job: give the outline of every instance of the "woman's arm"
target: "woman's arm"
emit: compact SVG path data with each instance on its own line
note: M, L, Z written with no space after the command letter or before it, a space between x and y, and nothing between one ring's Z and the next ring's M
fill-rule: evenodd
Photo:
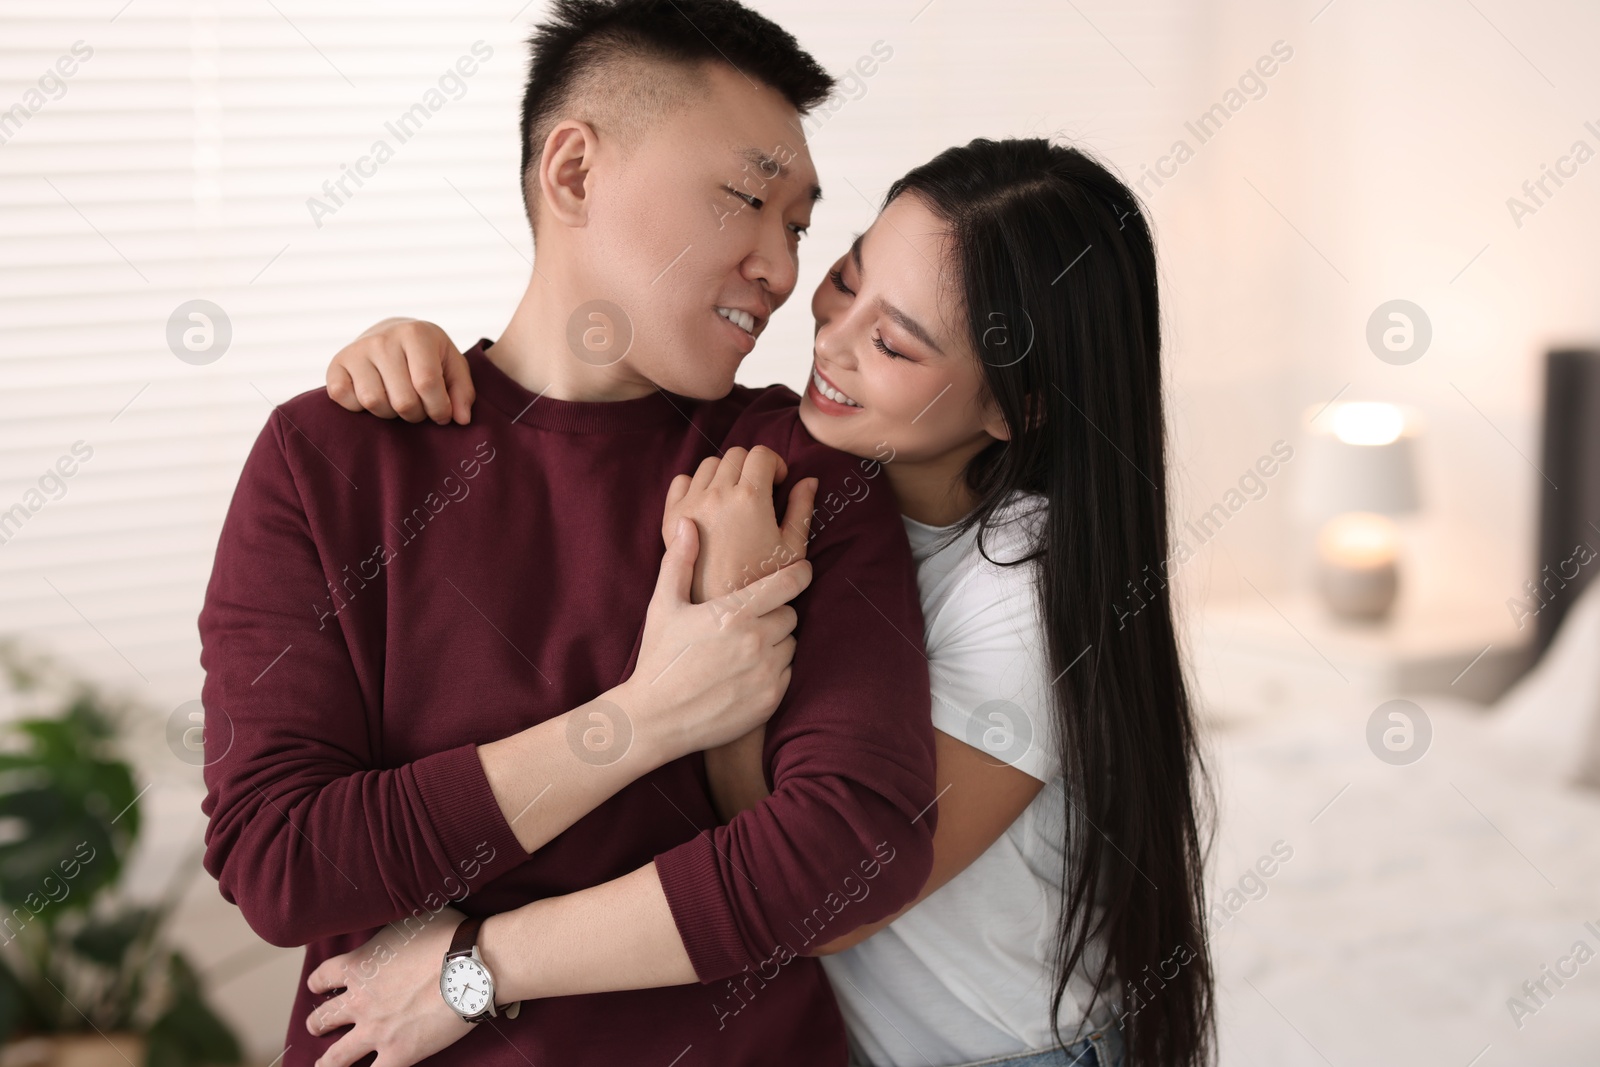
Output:
M809 955L830 955L859 944L903 915L955 877L987 850L1029 805L1045 785L1038 779L941 731L935 731L936 772L940 815L933 839L934 857L932 872L917 897L891 916L859 927L848 934L816 947ZM707 766L718 808L725 821L768 796L762 765L761 739L765 725L718 750L721 755L713 771L711 753L707 753Z
M912 901L892 915L817 947L811 955L828 955L855 946L897 919L958 875L992 845L1022 813L1042 789L1045 783L1021 770L996 760L994 756L940 731L935 731L936 777L939 789L939 819L933 839L934 866L922 890Z

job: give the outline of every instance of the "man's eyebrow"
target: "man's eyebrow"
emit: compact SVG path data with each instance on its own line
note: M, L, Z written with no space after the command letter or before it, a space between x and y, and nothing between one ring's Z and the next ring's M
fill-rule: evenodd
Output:
M749 147L742 150L739 154L747 163L756 168L763 178L777 177L785 180L792 176L789 168L761 150L753 147ZM822 198L822 191L819 185L813 183L808 192L808 199L814 203Z
M880 297L877 302L878 308L925 345L940 355L944 355L943 351L927 330L903 311L889 304ZM861 251L865 233L857 235L850 248L850 253L859 274L865 275Z

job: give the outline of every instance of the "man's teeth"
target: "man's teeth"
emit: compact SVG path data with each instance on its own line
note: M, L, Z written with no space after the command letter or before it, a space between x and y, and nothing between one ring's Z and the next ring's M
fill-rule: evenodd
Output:
M850 406L861 407L856 401L829 385L822 377L818 368L813 366L813 383L819 392L830 400Z
M720 307L716 308L718 314L754 336L755 318L749 313L741 310Z

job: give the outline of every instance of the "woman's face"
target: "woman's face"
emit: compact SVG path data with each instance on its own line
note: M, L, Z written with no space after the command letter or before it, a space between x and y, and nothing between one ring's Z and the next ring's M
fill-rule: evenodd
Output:
M914 193L896 197L818 286L811 303L815 321L814 364L800 406L801 419L814 439L860 457L886 459L892 450L894 463L949 468L953 478L974 454L1007 433L996 409L983 403L981 368L968 338L965 309L946 226Z

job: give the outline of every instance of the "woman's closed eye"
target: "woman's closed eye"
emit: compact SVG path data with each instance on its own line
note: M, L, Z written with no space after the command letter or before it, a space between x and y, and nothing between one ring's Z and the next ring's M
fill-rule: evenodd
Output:
M888 346L879 335L875 335L871 338L871 342L876 349L890 358L912 361L908 356ZM829 270L828 277L831 284L841 293L853 296L854 292L845 284L842 271L838 269Z
M882 353L892 358L905 360L909 360L909 357L887 346L880 336L874 335L871 340L872 344Z

